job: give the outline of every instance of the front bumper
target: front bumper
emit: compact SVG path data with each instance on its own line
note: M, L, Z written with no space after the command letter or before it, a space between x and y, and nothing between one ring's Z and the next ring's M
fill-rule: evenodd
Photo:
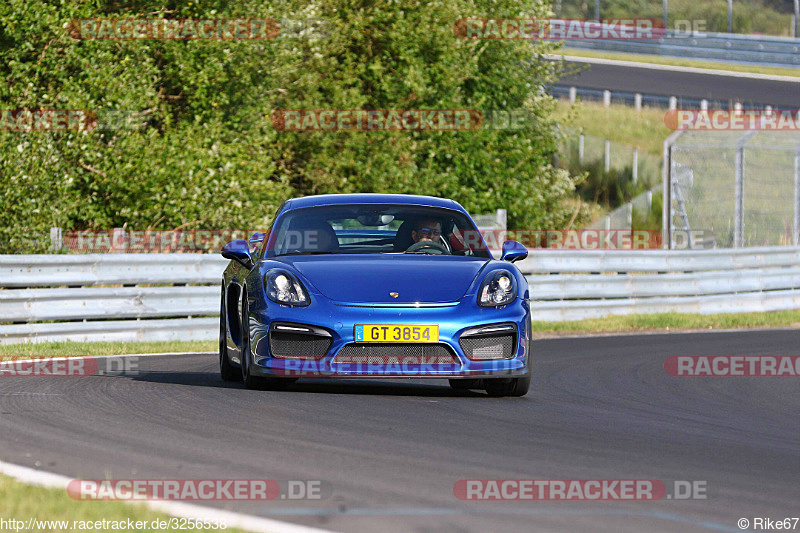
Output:
M455 303L421 307L392 307L341 305L316 296L308 307L289 307L269 301L251 301L249 322L252 358L251 373L263 377L364 378L463 378L467 379L527 377L530 373L529 367L531 334L530 327L530 308L528 302L520 298L502 308L486 308L478 306L473 295ZM439 343L448 349L450 356L432 355L410 355L401 348L417 349L418 347L403 343L394 354L362 358L344 357L341 350L348 346L347 352L352 352L355 341L355 324L397 324L401 325L434 324L439 325ZM467 357L459 341L463 333L478 327L498 324L513 325L515 330L511 356L505 359L473 360ZM322 353L276 357L271 352L269 332L278 324L312 328L316 333L330 336L329 348Z

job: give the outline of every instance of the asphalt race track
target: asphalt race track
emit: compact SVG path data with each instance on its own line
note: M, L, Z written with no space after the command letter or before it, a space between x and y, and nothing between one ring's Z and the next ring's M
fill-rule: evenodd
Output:
M739 101L745 104L771 105L776 108L797 109L800 104L800 77L796 82L748 78L659 69L650 67L579 63L570 61L566 63L568 71L578 73L560 78L558 85L646 94L726 101Z
M0 380L0 460L85 479L124 478L194 479L249 478L324 480L333 485L333 497L322 501L223 502L212 504L274 519L343 531L552 531L567 532L590 531L739 531L737 519L798 517L800 506L800 378L680 378L667 376L662 365L669 355L800 355L800 331L777 330L537 340L532 391L524 398L491 399L478 392L453 392L444 381L380 382L300 382L288 391L253 391L219 381L215 356L193 355L140 358L139 376L45 377L7 377ZM634 502L589 501L513 502L460 501L453 494L454 482L465 479L660 479L672 487L672 480L706 481L707 499Z

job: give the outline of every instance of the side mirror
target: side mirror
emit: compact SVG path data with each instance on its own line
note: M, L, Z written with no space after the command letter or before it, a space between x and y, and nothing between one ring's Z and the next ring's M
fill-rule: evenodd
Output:
M501 259L513 263L518 260L525 259L528 255L528 251L526 247L517 241L508 240L503 243Z
M253 266L253 261L249 251L249 247L248 242L243 239L235 239L224 246L221 252L222 256L228 259L236 261L250 270Z

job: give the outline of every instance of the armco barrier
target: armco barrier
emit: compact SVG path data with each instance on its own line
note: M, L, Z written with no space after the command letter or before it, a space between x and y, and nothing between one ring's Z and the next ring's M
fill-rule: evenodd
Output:
M707 32L702 33L680 32L669 30L662 38L655 40L571 40L565 42L565 49L573 48L588 49L700 59L705 60L758 64L764 66L800 66L800 39L784 37Z
M754 312L800 308L800 247L766 247L741 249L617 251L561 250L534 250L526 260L516 263L528 280L531 288L534 319L543 321L576 320L614 315L646 314L671 311L691 313Z
M84 341L125 341L206 340L215 338L217 334L221 276L228 261L217 254L91 254L87 255L0 255L0 344L65 340Z
M59 340L98 341L210 340L217 337L220 279L227 261L216 254L102 254L94 255L0 255L0 344ZM516 264L530 281L534 319L548 321L670 311L700 313L764 311L800 308L800 247L757 248L677 251L531 250L529 258Z

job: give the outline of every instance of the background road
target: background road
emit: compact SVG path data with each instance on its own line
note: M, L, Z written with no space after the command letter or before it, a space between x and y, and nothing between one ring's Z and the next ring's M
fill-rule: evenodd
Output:
M139 376L49 377L0 377L0 459L77 478L236 478L321 479L333 484L333 498L314 502L228 502L215 505L278 519L344 531L667 531L739 531L735 522L742 517L791 517L800 515L800 378L678 378L666 376L662 364L669 355L800 355L800 331L778 330L541 340L535 342L534 379L530 395L517 399L491 399L480 393L454 393L443 381L326 383L305 381L282 393L252 391L218 380L215 356L201 355L140 358ZM536 478L540 479L645 478L707 481L708 500L641 502L464 502L453 497L453 483L464 478Z
M778 108L797 109L800 105L800 78L793 82L696 73L627 65L623 66L569 61L567 65L568 69L579 72L571 76L565 76L558 81L557 85L645 94L725 101L733 100L751 104L770 105Z

